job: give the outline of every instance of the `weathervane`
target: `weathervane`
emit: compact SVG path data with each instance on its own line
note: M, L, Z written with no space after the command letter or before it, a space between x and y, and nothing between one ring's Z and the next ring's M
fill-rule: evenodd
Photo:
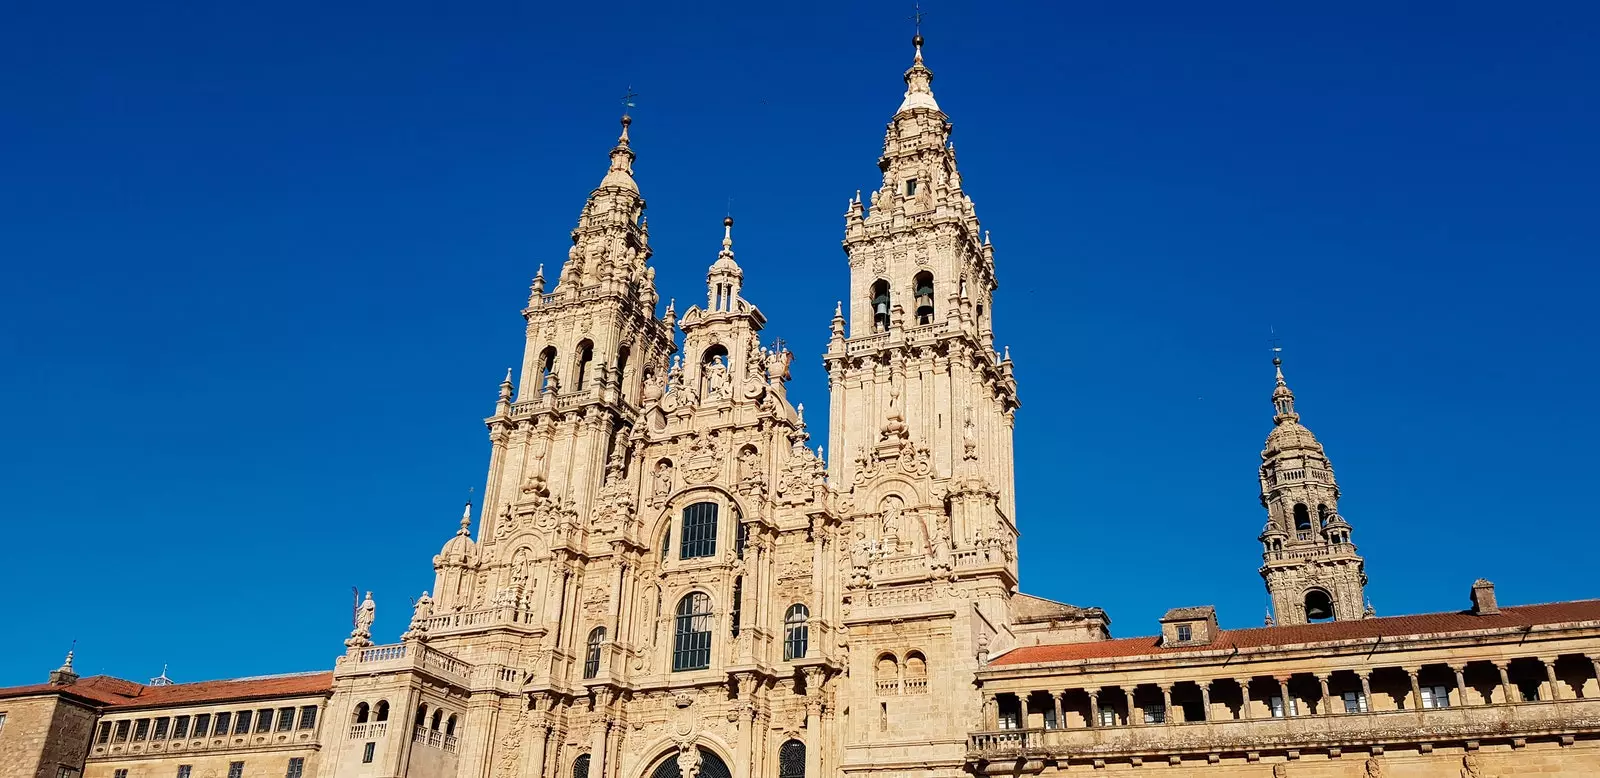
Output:
M920 36L920 26L926 14L920 10L920 1L914 4L914 13L908 19L914 22L915 30L915 34Z
M619 99L624 109L624 115L627 115L629 109L636 107L634 100L640 95L633 91L631 85L626 88L626 93Z

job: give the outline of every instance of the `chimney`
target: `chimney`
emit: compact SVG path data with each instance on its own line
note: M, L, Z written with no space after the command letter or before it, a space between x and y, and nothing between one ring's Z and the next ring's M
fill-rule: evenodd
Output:
M1471 588L1470 596L1472 603L1472 612L1476 615L1492 615L1500 613L1496 602L1494 583L1480 578L1474 582Z

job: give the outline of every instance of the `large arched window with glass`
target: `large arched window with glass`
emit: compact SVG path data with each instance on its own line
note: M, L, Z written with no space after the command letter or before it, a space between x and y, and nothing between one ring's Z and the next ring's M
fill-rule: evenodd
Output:
M780 748L778 761L779 765L778 778L804 778L805 774L806 746L802 741L792 739L785 742Z
M680 559L687 559L715 556L718 522L718 504L709 502L702 502L687 506L683 511L680 538Z
M574 761L572 767L572 778L588 778L590 762L590 755L586 753L578 756Z
M692 592L681 599L677 607L675 635L672 668L674 672L710 668L710 659L713 615L709 596L702 592Z
M784 662L806 657L809 628L808 626L809 612L805 605L797 603L790 606L785 615Z
M606 638L606 631L603 627L596 627L589 633L586 643L586 650L583 679L591 679L597 676L600 663L601 648Z

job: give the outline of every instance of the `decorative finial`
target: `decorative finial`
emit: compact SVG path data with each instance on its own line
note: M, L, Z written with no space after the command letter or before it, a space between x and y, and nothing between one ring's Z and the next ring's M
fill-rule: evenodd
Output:
M469 499L465 504L460 522L460 527L457 534L464 536L470 535L470 528L472 503Z
M842 311L842 301L836 301L836 307L834 317L838 318L843 316Z
M504 380L503 378L503 383L510 383L512 376L512 368L508 367L506 370L506 374Z

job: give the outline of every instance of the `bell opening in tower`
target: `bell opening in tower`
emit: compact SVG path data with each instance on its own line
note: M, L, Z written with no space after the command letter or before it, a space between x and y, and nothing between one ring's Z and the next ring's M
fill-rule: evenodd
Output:
M871 304L873 312L874 332L879 333L888 331L890 324L890 288L888 280L880 279L873 283L871 294Z
M1304 605L1307 620L1313 622L1329 620L1334 618L1334 607L1330 596L1326 591L1319 589L1311 589L1305 593Z
M916 315L919 324L924 325L933 323L934 315L934 305L933 276L931 272L923 271L915 277L914 282L916 309Z

